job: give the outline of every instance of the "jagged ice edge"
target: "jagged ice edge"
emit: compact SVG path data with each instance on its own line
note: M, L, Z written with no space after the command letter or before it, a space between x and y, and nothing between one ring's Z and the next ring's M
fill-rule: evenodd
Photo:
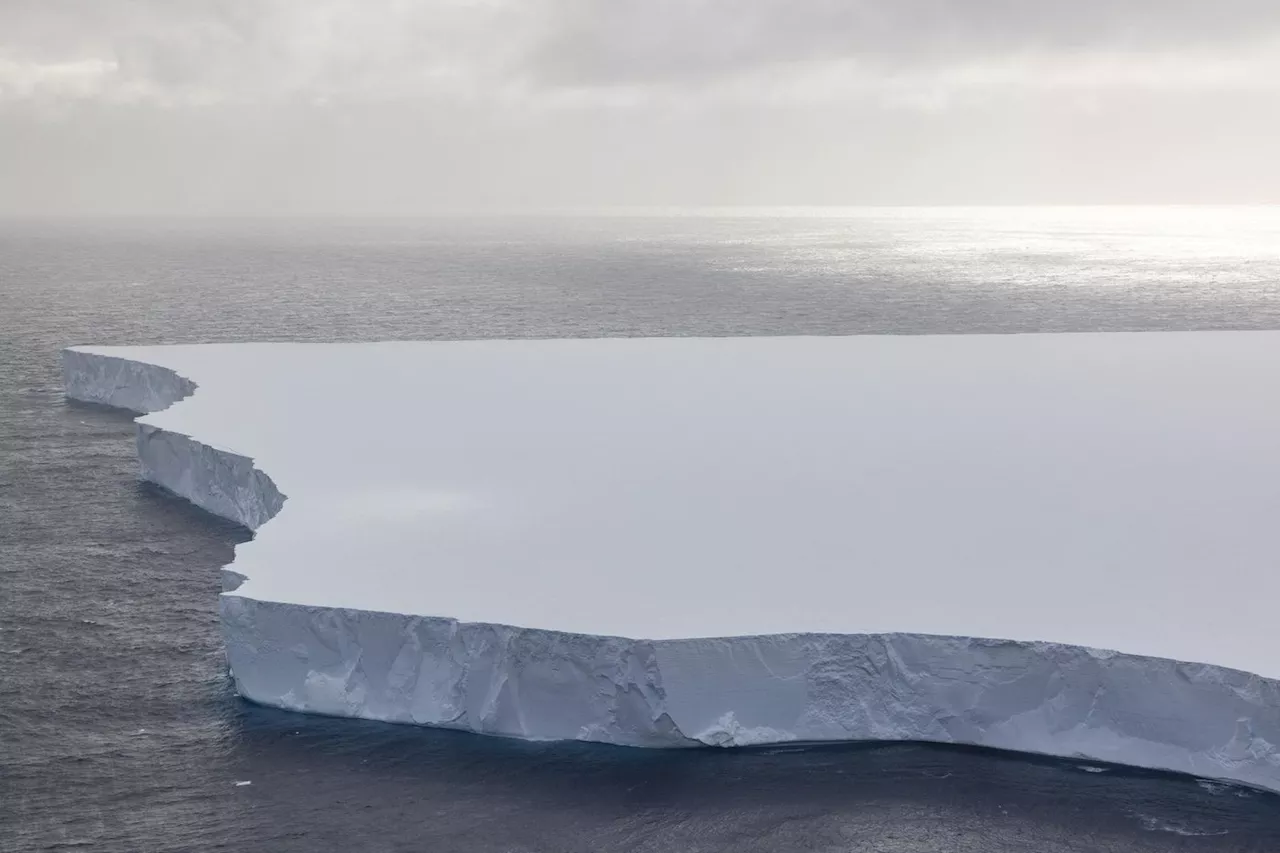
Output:
M1280 791L1280 682L1230 668L1043 642L908 634L806 634L655 640L589 635L429 616L261 601L236 592L241 576L228 568L219 612L230 668L238 693L255 703L304 712L443 727L538 740L584 740L636 746L752 745L794 741L923 741L980 746L1174 771ZM138 422L137 442L142 477L222 517L256 530L283 509L286 497L250 457L211 447L189 436ZM62 354L67 397L147 414L178 403L197 391L194 382L163 366L72 348Z

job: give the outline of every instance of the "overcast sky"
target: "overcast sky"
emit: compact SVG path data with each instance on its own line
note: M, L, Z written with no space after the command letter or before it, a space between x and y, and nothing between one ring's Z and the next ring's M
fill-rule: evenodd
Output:
M1280 202L1280 0L0 0L0 213L385 214L617 205Z

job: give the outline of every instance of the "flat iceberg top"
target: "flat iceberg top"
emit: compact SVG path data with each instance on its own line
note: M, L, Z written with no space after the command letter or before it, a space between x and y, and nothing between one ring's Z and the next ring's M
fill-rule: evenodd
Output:
M198 385L194 395L141 421L253 459L288 498L281 512L238 549L234 569L249 578L233 595L259 600L428 615L588 634L654 639L810 632L907 632L1059 642L1232 667L1280 677L1280 521L1280 333L1162 333L1154 334L905 337L559 340L74 348L170 368Z

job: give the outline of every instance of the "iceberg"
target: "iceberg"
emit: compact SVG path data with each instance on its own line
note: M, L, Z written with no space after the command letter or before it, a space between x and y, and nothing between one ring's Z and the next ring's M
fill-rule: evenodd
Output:
M894 739L964 744L1166 770L1280 790L1280 682L1277 547L1280 494L1280 332L988 336L561 340L73 347L62 353L67 396L135 411L142 477L255 532L228 567L219 611L232 678L245 699L281 708L534 739L574 739L657 747Z

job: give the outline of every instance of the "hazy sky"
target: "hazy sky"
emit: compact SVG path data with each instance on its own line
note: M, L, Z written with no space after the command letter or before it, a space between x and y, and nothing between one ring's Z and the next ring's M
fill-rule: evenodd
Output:
M1280 202L1280 0L0 0L0 213L407 214L459 209L624 205L1185 202Z

